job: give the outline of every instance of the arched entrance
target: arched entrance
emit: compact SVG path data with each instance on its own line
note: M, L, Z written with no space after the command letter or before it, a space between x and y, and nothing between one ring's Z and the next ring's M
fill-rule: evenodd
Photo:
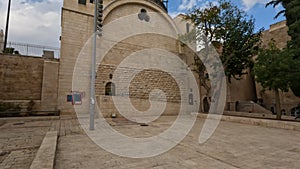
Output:
M105 95L110 96L115 96L115 84L111 82L108 82L105 87Z
M205 113L208 113L210 108L210 105L207 97L206 96L203 100L203 109Z

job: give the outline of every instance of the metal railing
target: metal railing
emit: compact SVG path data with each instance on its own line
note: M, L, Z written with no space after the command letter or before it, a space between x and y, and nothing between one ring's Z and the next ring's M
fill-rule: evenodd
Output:
M168 10L165 4L163 3L166 1L158 0L149 0L149 1L154 3L158 5L163 8L167 13L168 11Z
M47 46L38 45L30 44L15 42L8 42L6 48L9 49L13 48L14 54L18 54L22 55L33 56L42 57L43 53L44 50L49 51L53 51L54 53L54 57L56 58L60 58L60 48L53 47ZM3 47L3 43L0 43L0 46ZM1 53L3 49L1 47Z

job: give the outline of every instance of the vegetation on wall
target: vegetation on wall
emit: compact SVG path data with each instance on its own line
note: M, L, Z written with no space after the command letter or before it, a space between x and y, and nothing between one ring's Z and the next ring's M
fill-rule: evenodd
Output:
M0 112L13 111L20 111L21 109L21 107L20 106L13 103L0 102Z

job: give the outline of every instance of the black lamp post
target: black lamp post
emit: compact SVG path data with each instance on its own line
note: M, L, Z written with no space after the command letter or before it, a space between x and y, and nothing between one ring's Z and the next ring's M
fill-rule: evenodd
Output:
M10 12L11 0L9 0L8 3L8 9L7 14L6 27L5 32L4 47L3 52L7 51L6 50L7 43L8 33L9 22Z

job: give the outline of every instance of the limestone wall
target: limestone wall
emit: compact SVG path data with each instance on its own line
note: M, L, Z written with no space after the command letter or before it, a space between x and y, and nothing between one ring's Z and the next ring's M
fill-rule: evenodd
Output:
M164 92L168 102L173 102L178 103L181 99L180 94L180 90L176 82L171 75L165 72L159 70L155 70L147 69L149 70L144 70L139 73L134 77L130 83L128 96L131 98L148 100L151 90L158 89ZM105 95L105 88L106 84L112 81L109 77L110 73L112 75L116 68L115 66L107 65L101 65L98 70L98 74L96 82L96 95ZM127 93L123 93L120 91L124 90L117 87L115 95L127 95ZM128 69L124 68L123 71L126 72L135 71L137 70ZM129 79L133 77L126 77L126 73L121 77Z
M63 113L74 112L74 106L70 103L66 102L66 96L72 92L72 81L75 64L80 52L84 45L91 36L93 32L93 6L88 0L86 6L78 4L77 1L69 1L65 0L63 9L62 10L62 16L61 57L59 72L59 81L58 100L59 108ZM177 35L175 27L170 17L165 13L163 9L151 1L131 0L124 0L120 1L114 0L104 1L104 25L116 20L121 17L133 14L136 15L136 19L138 22L138 14L142 9L146 9L149 12L159 12L162 14L158 19L162 22L169 32L172 32ZM146 39L144 35L143 36L135 37L130 39L125 43L119 43L115 45L116 50L113 50L106 55L102 64L111 65L116 65L121 62L124 56L131 54L135 50L131 50L132 47L125 46L127 42L135 45L132 46L146 46L150 44L159 48L164 47L169 49L172 48L176 53L177 47L176 42L168 43L161 37L148 35ZM97 93L104 93L103 85L106 84L110 73L106 73L104 77L97 76L97 83L102 85L102 89L98 89ZM90 50L85 53L84 54L87 58L84 64L89 64L88 58L91 58L91 45L87 46ZM125 23L128 29L140 27L131 23ZM115 36L119 36L116 31ZM88 90L82 92L89 93ZM154 29L163 29L158 27ZM118 30L121 32L127 30Z
M60 109L66 112L72 112L73 108L72 104L68 103L66 99L68 94L70 94L72 90L72 79L74 67L77 57L80 53L81 49L85 43L92 34L93 26L92 28L93 22L93 17L86 14L78 13L72 11L66 10L63 7L62 14L62 21L61 28L62 26L61 43L61 48L59 73L59 77L58 100L57 102ZM64 1L65 3L69 1ZM91 57L90 55L86 57Z
M262 46L264 47L268 47L268 43L272 40L271 39L275 40L276 44L277 47L281 49L285 47L286 47L287 41L289 41L291 39L289 35L288 34L288 28L286 25L286 21L283 21L270 25L270 29L263 32L262 37Z
M236 79L232 78L231 81L231 83L227 83L228 87L227 96L227 102L234 103L237 101L256 101L255 83L254 82L250 70L247 70L247 74L243 75L240 79ZM231 105L231 109L232 111L232 107Z
M119 97L121 96L107 96L101 95L96 97L99 108L100 106L100 111L104 117L111 117L112 114L116 114L118 118L122 116L118 110L116 108L114 104L113 99L112 97ZM150 107L150 103L148 99L131 98L131 103L134 107L136 109L139 111L143 112L147 111ZM180 109L180 105L179 103L167 102L166 105L166 107L162 113L162 115L178 115Z
M174 22L178 28L179 31L181 35L183 35L187 33L188 33L188 29L190 31L192 31L193 27L191 23L186 21L184 18L186 16L182 14L180 14L173 19L174 21ZM189 26L186 25L189 24Z
M57 104L56 100L57 96L58 67L59 63L57 59L47 60L41 57L35 57L15 55L8 55L0 54L0 102L3 109L2 112L4 109L25 110L23 111L34 110L56 110Z
M1 79L0 84L0 100L41 100L41 90L43 75L43 66L44 60L41 58L37 58L25 56L4 55L0 54L0 75Z
M43 80L42 84L41 101L41 109L44 110L55 111L57 110L57 106L58 88L58 76L59 62L55 61L47 60L44 61L43 70Z

